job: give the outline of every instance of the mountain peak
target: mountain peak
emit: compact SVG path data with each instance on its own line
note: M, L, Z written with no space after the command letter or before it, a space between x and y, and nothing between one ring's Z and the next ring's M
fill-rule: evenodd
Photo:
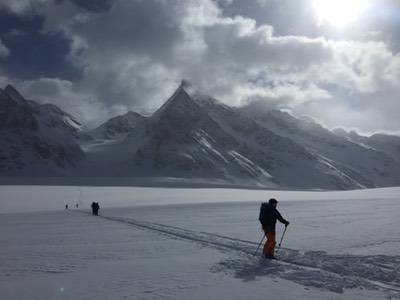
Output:
M142 122L147 118L138 113L133 111L129 111L124 114L116 116L108 120L96 128L91 130L90 133L93 137L102 139L104 138L108 139L112 139L123 136L129 133Z
M10 84L8 84L4 90L4 91L10 98L16 102L16 103L21 104L25 103L26 100L24 98L17 90L17 89Z
M13 91L17 92L16 88L12 85L11 84L7 84L7 85L4 90L4 91L8 92L6 91Z
M201 94L188 80L184 79L182 79L180 85L178 89L183 89L185 93L193 99L195 99L199 98Z
M153 114L153 117L158 118L162 113L164 111L174 106L181 106L183 107L189 105L193 105L195 102L191 96L190 94L192 87L187 81L183 80L182 80L180 85L168 100Z
M180 87L185 88L183 89L187 88L191 88L192 86L192 85L188 80L184 79L182 79L180 85Z
M139 118L143 117L142 115L136 112L132 111L129 111L127 112L120 117L135 118Z

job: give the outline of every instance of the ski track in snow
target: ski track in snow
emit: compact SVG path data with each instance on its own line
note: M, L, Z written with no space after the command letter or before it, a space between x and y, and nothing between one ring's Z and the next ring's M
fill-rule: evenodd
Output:
M357 256L351 255L330 255L323 251L312 251L306 252L285 248L281 248L276 251L280 261L269 261L253 255L258 243L211 233L195 231L168 225L114 216L100 215L101 218L134 226L139 229L153 232L173 238L198 243L205 247L213 247L230 254L231 257L213 266L210 271L232 274L237 278L247 281L257 280L258 277L265 276L279 277L309 287L324 289L337 293L343 293L344 289L356 289L383 290L390 294L388 299L400 299L400 256L376 255Z

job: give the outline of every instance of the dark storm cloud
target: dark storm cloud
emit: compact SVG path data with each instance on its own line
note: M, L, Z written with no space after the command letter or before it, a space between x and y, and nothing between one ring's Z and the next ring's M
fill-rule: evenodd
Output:
M0 38L9 51L8 59L1 62L1 67L3 71L10 76L21 79L31 79L39 77L57 77L67 79L77 79L81 72L68 61L68 56L70 52L70 47L71 41L62 31L44 32L41 31L44 21L44 17L36 15L22 16L6 10L0 10Z
M4 58L8 56L9 56L10 52L8 48L4 45L1 39L0 40L0 58Z
M70 1L76 5L80 7L89 11L97 12L101 12L106 11L110 9L114 0L68 0Z
M17 32L23 32L27 33L39 30L42 26L44 21L44 17L35 15L25 16L22 17L10 12L0 8L0 35L2 36L11 34Z
M114 51L120 55L122 52L150 56L154 59L158 57L168 58L171 54L171 50L182 36L180 28L181 18L179 11L180 7L176 5L176 1L140 0L138 1L118 1L110 12L99 17L95 16L81 23L77 23L70 27L74 34L84 37L90 47L89 51L93 54L97 52L106 52L112 56Z
M110 12L91 16L81 22L77 22L67 27L71 34L78 42L73 56L76 62L85 65L83 80L77 85L81 88L95 91L97 99L108 107L114 106L117 100L120 105L141 106L152 105L157 98L157 102L164 97L160 92L172 92L170 84L167 88L165 83L178 82L175 76L176 46L180 44L184 38L182 27L183 10L179 1L146 0L146 1L117 1Z

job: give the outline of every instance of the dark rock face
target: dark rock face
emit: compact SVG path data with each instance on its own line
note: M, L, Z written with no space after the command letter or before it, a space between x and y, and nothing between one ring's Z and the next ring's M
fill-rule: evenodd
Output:
M39 125L37 120L33 116L31 108L27 101L22 99L19 101L14 100L9 94L5 91L0 90L0 129L22 129L37 130Z
M54 105L46 104L42 105L31 100L27 100L20 95L16 89L11 86L7 86L5 90L0 90L0 170L7 171L20 170L34 166L41 176L41 171L45 172L47 176L51 176L53 169L58 175L57 168L65 169L76 164L80 160L84 158L84 154L79 145L75 142L73 133L77 131L77 129L80 124L67 114ZM5 172L2 176L8 176Z

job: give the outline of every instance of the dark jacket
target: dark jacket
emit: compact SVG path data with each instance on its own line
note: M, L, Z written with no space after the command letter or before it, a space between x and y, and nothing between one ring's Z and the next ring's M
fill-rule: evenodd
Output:
M286 225L290 224L289 223L288 221L283 218L277 209L267 203L263 203L261 206L260 211L259 220L261 223L264 230L271 231L275 231L276 225L277 220Z

